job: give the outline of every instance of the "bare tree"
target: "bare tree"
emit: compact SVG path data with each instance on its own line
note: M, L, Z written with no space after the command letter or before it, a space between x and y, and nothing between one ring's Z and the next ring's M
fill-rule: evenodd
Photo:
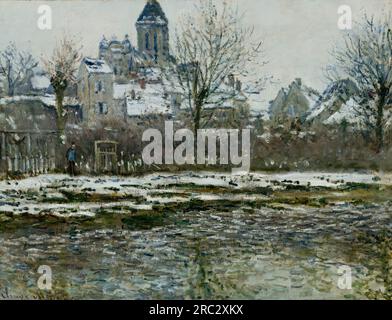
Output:
M244 75L252 67L257 70L258 58L262 43L254 41L254 31L252 27L245 26L243 22L243 16L239 14L237 9L226 3L215 5L213 0L201 0L199 4L191 14L185 16L181 22L174 39L173 51L175 62L165 69L164 75L174 75L173 79L180 88L185 98L192 120L193 128L195 132L200 128L204 127L215 114L211 112L204 112L206 104L218 107L228 100L233 100L238 91L235 85L230 88L225 88L224 82L232 75Z
M375 139L375 146L378 153L382 150L384 143L384 131L388 118L387 110L392 101L392 44L391 21L390 17L384 17L378 20L364 15L363 20L358 23L353 29L345 35L345 41L343 46L337 48L333 51L333 55L336 59L337 63L328 73L332 79L340 79L345 76L354 81L358 88L360 93L359 105L355 110L365 128L371 132Z
M32 69L38 65L38 63L31 54L23 51L19 51L14 43L10 43L4 51L0 52L0 75L4 76L6 87L6 93L8 96L12 96L15 94L15 90L21 85L26 82L28 76Z
M54 50L52 56L48 59L44 59L43 61L46 71L50 77L50 81L55 93L56 99L56 105L57 127L61 143L64 144L65 140L64 132L66 123L66 110L64 110L64 103L65 91L70 84L76 83L76 72L81 59L80 48L78 48L75 41L64 36Z

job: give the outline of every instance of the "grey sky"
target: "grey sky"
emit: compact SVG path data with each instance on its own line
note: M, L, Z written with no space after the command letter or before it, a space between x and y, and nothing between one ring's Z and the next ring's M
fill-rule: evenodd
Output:
M241 10L245 12L248 23L255 25L256 32L265 42L264 50L269 64L260 71L269 74L280 80L278 87L287 85L296 77L302 78L305 84L321 90L325 87L322 69L330 61L329 52L333 45L340 39L343 32L337 26L339 5L349 5L353 12L353 19L359 18L364 10L369 13L379 14L392 9L392 0L227 0L238 4ZM8 1L0 0L0 48L6 46L9 41L15 41L18 47L31 50L37 57L48 54L52 51L56 41L64 32L77 35L82 40L84 56L97 56L97 46L102 35L110 36L114 34L121 38L128 33L135 44L135 22L144 5L145 0L94 0ZM170 22L170 31L174 30L178 18L185 12L192 10L195 0L159 0ZM38 15L37 11L39 4L49 4L53 11L53 30L40 31L37 26ZM278 88L272 86L266 93L266 100L273 97Z

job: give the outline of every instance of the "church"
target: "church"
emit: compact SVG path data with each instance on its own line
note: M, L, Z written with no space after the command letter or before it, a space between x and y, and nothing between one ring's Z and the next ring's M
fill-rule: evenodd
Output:
M137 45L133 44L128 35L121 41L114 37L110 39L103 37L99 44L98 59L85 57L82 61L79 69L77 91L78 99L81 105L83 121L93 124L100 120L108 118L115 118L126 119L146 113L157 113L170 114L171 96L167 97L162 86L162 82L156 70L171 59L169 48L169 35L168 20L158 0L148 0L144 7L135 24L137 33Z
M122 41L115 38L107 39L103 37L99 44L98 59L84 58L79 69L77 92L78 100L81 106L82 120L91 125L98 124L101 120L120 119L134 121L142 120L148 117L157 117L174 118L183 112L188 112L183 90L175 81L168 81L162 74L160 66L176 61L169 51L169 22L158 0L147 0L145 5L135 24L137 35L137 45L133 43L127 34ZM232 95L233 91L237 93L235 97L221 105L217 103L210 103L204 107L209 112L220 112L218 118L224 119L224 114L240 105L252 103L251 97L255 96L254 92L247 93L245 88L241 88L241 82L232 75L217 93L216 100L220 101L222 96Z
M111 68L116 79L127 78L131 77L142 68L148 66L161 65L166 63L170 59L169 46L169 35L168 20L161 6L157 0L148 0L136 23L137 37L137 47L132 44L127 34L122 41L115 38L109 40L103 37L99 44L99 59L106 61Z

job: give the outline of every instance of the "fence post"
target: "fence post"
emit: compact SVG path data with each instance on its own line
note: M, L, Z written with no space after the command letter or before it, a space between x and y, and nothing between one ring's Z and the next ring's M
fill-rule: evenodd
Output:
M44 164L42 152L40 150L39 155L39 163L40 173L44 173Z

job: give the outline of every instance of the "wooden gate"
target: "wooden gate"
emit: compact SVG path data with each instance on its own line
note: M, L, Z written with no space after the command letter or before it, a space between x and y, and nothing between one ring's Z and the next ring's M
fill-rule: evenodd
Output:
M95 141L95 171L98 173L117 173L117 147L118 143L113 141Z

